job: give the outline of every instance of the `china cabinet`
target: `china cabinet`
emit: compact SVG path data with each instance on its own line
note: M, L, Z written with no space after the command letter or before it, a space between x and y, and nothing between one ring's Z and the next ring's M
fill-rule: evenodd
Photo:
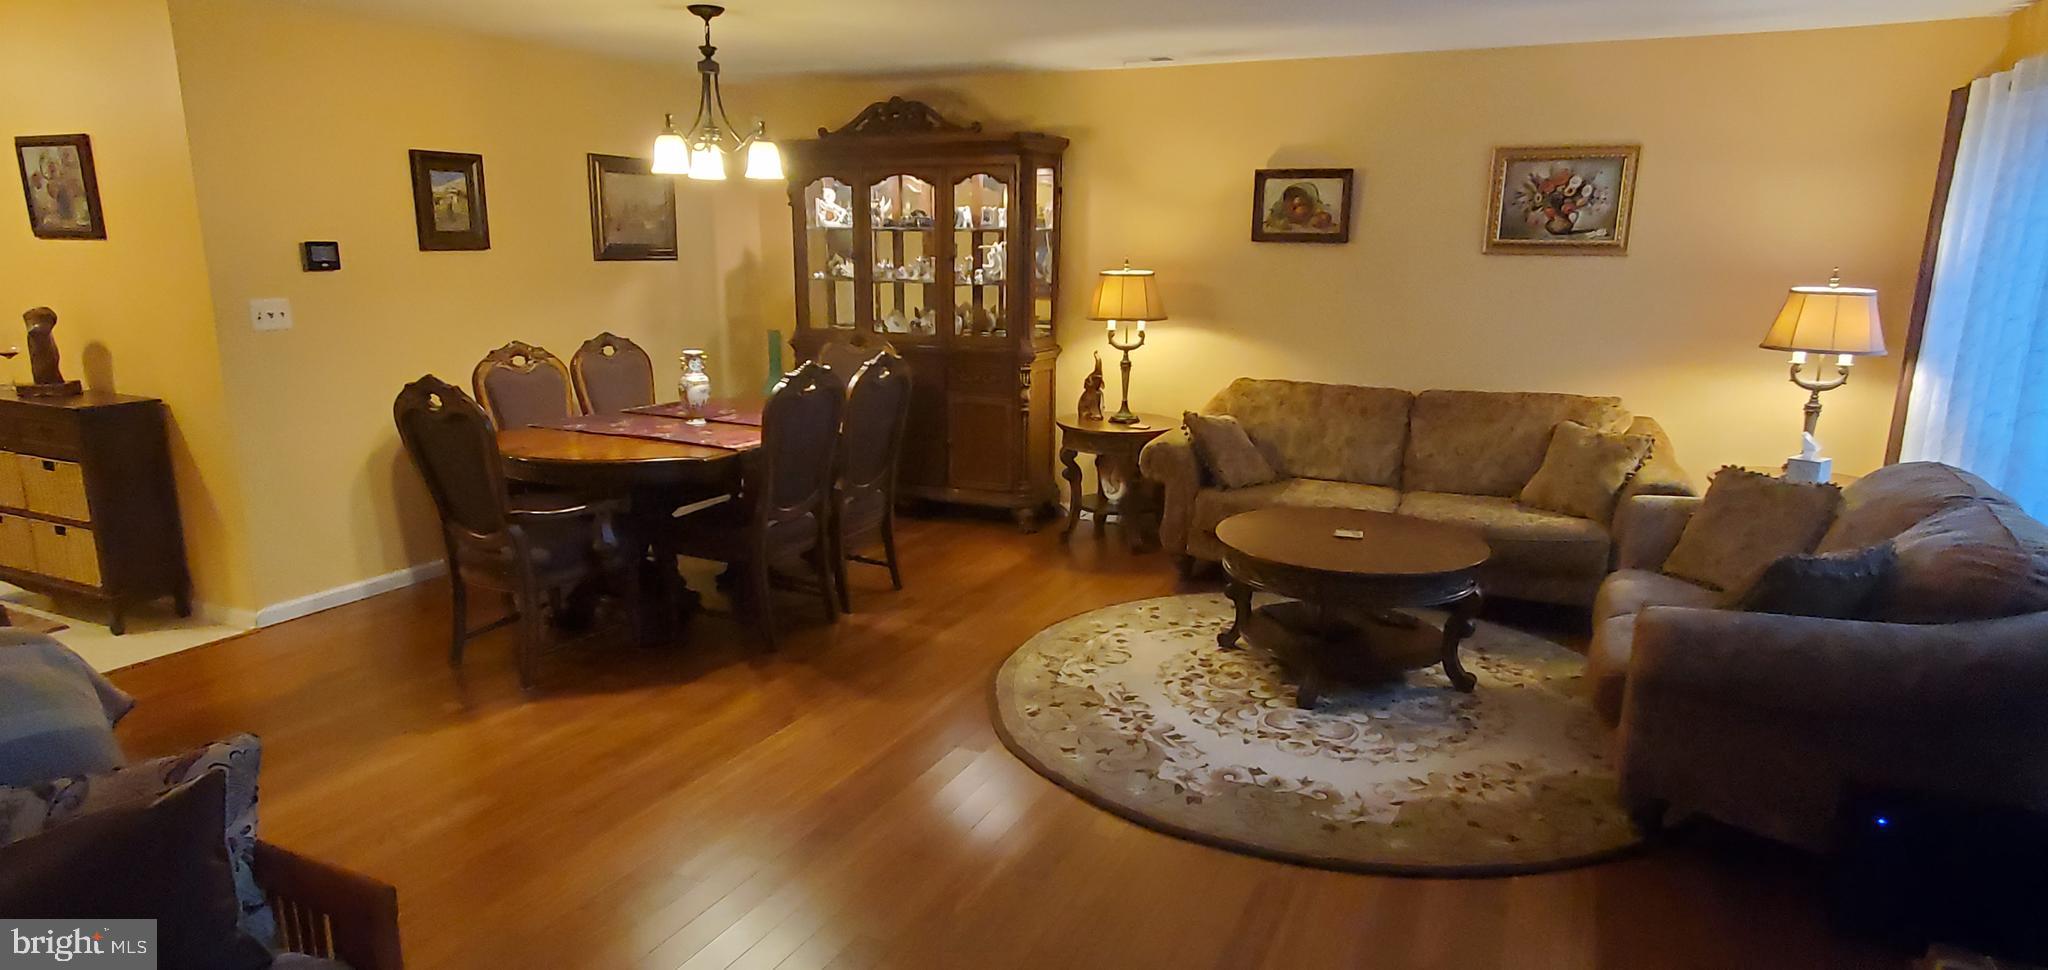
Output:
M1044 134L984 132L980 124L954 124L921 102L894 98L871 105L848 124L788 146L797 301L796 351L808 359L827 341L862 334L876 334L899 350L912 376L912 405L900 469L903 495L1009 509L1027 526L1057 497L1052 469L1055 341L1064 138Z

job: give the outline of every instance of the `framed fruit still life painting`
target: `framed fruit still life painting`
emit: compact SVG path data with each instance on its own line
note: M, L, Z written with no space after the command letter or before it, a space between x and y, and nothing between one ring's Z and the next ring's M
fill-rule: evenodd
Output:
M85 133L49 136L19 136L14 141L31 230L36 239L106 239L106 233L90 140Z
M1255 171L1253 194L1252 242L1348 243L1353 199L1353 169L1264 169Z
M1639 146L1513 147L1494 150L1485 253L1585 255L1619 255L1626 254Z

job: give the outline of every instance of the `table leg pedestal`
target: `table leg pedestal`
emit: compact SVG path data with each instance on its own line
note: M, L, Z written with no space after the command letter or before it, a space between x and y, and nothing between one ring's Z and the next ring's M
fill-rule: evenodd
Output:
M1082 498L1082 473L1077 461L1078 453L1072 449L1061 449L1060 458L1062 466L1062 476L1067 483L1069 494L1069 505L1066 524L1061 534L1062 539L1069 537L1078 526L1083 503Z

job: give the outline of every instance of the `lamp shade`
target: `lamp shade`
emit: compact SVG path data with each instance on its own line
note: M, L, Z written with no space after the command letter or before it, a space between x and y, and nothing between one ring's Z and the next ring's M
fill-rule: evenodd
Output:
M1089 316L1091 320L1157 321L1168 318L1153 271L1148 269L1132 269L1127 262L1122 268L1102 271L1094 295Z
M1876 289L1840 286L1839 276L1824 286L1792 286L1778 316L1760 344L1763 349L1835 355L1881 355L1885 353Z

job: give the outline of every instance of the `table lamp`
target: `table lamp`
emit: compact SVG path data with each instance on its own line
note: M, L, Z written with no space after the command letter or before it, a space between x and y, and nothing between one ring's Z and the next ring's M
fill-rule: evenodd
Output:
M1810 393L1804 408L1804 429L1801 454L1787 458L1784 476L1791 481L1826 482L1830 478L1831 460L1820 456L1815 434L1821 410L1820 393L1846 384L1856 356L1885 354L1876 289L1842 286L1838 268L1825 286L1792 286L1780 313L1761 342L1761 348L1791 352L1790 380ZM1827 380L1819 379L1828 355L1835 357L1836 376ZM1816 355L1813 378L1803 377L1809 354Z
M1127 259L1122 268L1102 271L1094 295L1089 319L1105 321L1110 346L1122 352L1121 364L1122 402L1119 410L1108 418L1111 423L1134 424L1140 420L1129 408L1130 352L1145 345L1147 321L1165 320L1167 316L1152 269L1132 269Z

